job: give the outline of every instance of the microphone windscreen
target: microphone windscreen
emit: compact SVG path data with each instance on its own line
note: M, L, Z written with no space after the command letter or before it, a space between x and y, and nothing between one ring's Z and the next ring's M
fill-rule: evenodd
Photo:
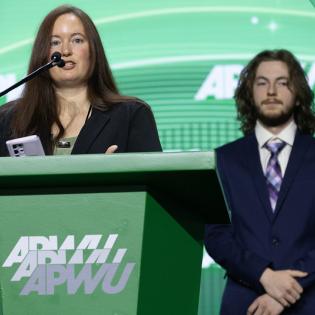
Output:
M59 52L54 52L51 56L51 60L55 61L56 62L60 61L61 59L61 53Z
M65 66L65 61L62 59L61 59L57 62L57 66L62 68L63 67Z

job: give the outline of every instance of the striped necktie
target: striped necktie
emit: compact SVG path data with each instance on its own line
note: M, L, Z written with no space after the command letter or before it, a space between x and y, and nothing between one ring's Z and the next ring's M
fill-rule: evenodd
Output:
M281 170L278 159L278 155L287 143L282 141L280 142L270 142L265 144L265 147L270 151L271 155L267 165L265 176L271 205L273 212L274 212L282 182L282 177Z

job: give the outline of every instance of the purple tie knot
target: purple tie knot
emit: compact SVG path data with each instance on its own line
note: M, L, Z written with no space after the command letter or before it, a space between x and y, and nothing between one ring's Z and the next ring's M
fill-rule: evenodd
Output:
M283 141L279 142L270 142L265 144L264 146L269 150L272 155L278 155L284 147L287 144Z

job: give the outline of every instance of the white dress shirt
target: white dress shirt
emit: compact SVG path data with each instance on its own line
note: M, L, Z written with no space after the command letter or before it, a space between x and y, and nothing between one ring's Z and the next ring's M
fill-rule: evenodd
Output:
M270 141L274 141L276 142L280 140L284 141L286 144L283 148L278 155L278 160L280 165L282 177L284 176L293 144L297 128L296 124L293 119L290 124L283 129L279 134L275 135L262 126L262 124L257 120L255 128L255 133L258 143L260 159L262 167L264 174L265 174L268 162L271 154L269 150L263 146Z

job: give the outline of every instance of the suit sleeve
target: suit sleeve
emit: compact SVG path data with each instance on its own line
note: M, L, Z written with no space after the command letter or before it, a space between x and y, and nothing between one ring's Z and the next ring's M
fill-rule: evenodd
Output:
M308 273L308 276L301 278L296 278L296 279L301 285L304 289L306 289L310 287L315 286L315 249L310 251L305 255L305 256L296 261L296 262L292 267L292 269L300 270Z
M10 124L12 115L10 110L13 105L13 101L9 103L5 104L0 107L0 157L5 157L10 155L6 146L6 142L9 138Z
M5 129L4 125L3 116L2 118L0 114L0 157L3 157L7 155L5 149L5 141L6 141L5 137L5 133L4 129Z
M233 279L243 285L252 288L260 294L265 291L259 281L262 273L271 263L271 262L245 248L237 239L233 226L233 206L231 198L230 189L224 170L224 164L223 157L216 151L217 162L217 171L223 191L225 196L226 204L231 214L231 218L232 224L227 225L213 224L207 224L205 230L205 246L210 256L227 271L227 274Z
M144 104L140 104L135 110L132 116L130 124L129 131L127 149L128 152L157 152L162 151L162 149L159 138L156 123L152 111L148 105Z

